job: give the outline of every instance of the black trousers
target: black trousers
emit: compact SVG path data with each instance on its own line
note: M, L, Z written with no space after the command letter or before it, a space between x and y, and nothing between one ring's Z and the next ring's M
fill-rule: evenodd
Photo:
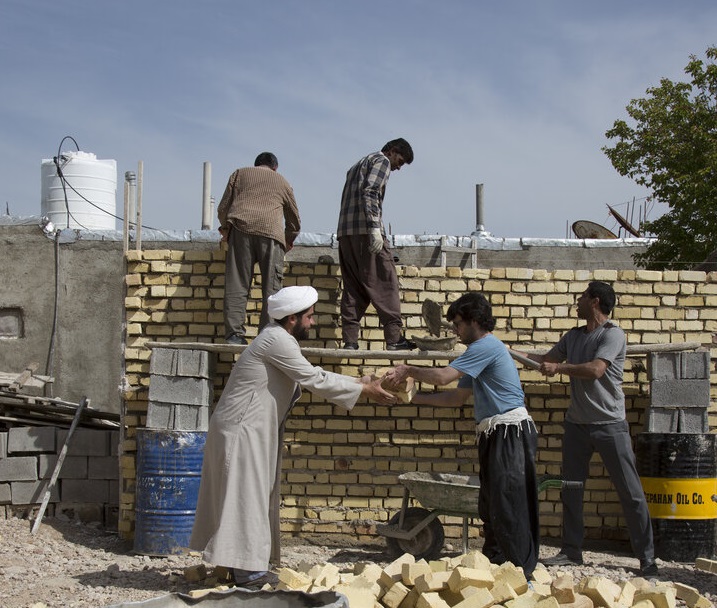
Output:
M537 447L537 434L533 421L525 420L518 424L499 424L489 434L481 433L478 445L480 489L478 506L480 518L483 522L484 540L483 553L494 563L500 564L507 561L522 567L526 576L531 575L537 563L539 555L539 523L538 486L535 462Z

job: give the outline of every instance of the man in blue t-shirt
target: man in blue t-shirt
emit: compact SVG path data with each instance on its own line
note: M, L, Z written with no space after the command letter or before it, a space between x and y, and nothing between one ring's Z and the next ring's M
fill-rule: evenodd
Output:
M411 403L436 406L459 407L473 395L478 447L480 489L478 510L484 529L483 553L494 563L510 562L523 568L526 578L531 575L537 563L539 550L539 524L536 469L537 431L526 409L518 372L505 345L491 333L495 326L491 306L482 294L469 291L449 306L447 316L461 342L467 345L467 350L445 368L398 365L388 376L397 384L409 377L436 386L442 386L458 380L458 387L452 390L430 393L418 392Z

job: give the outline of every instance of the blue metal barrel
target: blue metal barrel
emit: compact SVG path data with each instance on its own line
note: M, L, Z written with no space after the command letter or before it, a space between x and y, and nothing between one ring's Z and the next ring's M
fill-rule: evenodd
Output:
M181 553L188 546L194 521L206 438L206 432L167 430L139 428L137 434L136 519L134 542L134 549L137 553L155 556L163 556Z

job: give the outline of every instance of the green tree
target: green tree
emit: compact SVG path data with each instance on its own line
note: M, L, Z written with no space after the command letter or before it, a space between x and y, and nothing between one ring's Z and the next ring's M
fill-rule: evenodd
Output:
M634 123L631 127L625 120L617 120L606 134L607 139L616 140L615 146L602 148L618 172L651 190L653 199L668 206L669 210L657 219L643 224L644 232L657 238L643 254L636 254L634 259L638 265L651 269L686 269L704 261L717 247L717 64L717 46L706 49L707 63L692 55L684 71L691 77L691 82L675 82L662 78L659 86L647 89L645 98L633 99L625 109Z

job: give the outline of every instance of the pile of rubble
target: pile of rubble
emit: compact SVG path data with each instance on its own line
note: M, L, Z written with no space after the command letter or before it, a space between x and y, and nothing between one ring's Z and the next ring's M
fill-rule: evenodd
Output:
M712 602L694 588L684 584L638 578L616 582L600 576L589 576L576 581L570 573L560 572L555 576L539 564L529 582L521 569L508 562L499 566L491 564L481 552L473 551L464 555L427 562L406 554L384 567L371 563L356 564L352 572L341 572L337 566L330 563L312 565L304 562L295 569L283 568L278 571L279 582L275 589L310 592L333 591L346 595L350 608L485 608L499 605L508 608L675 608L679 601L690 608L712 608ZM209 577L204 565L185 569L186 580L213 586L191 590L190 595L199 598L217 589L227 589L226 581L230 578L227 571L216 567ZM698 567L717 573L717 561L699 560ZM263 590L273 590L267 585Z

